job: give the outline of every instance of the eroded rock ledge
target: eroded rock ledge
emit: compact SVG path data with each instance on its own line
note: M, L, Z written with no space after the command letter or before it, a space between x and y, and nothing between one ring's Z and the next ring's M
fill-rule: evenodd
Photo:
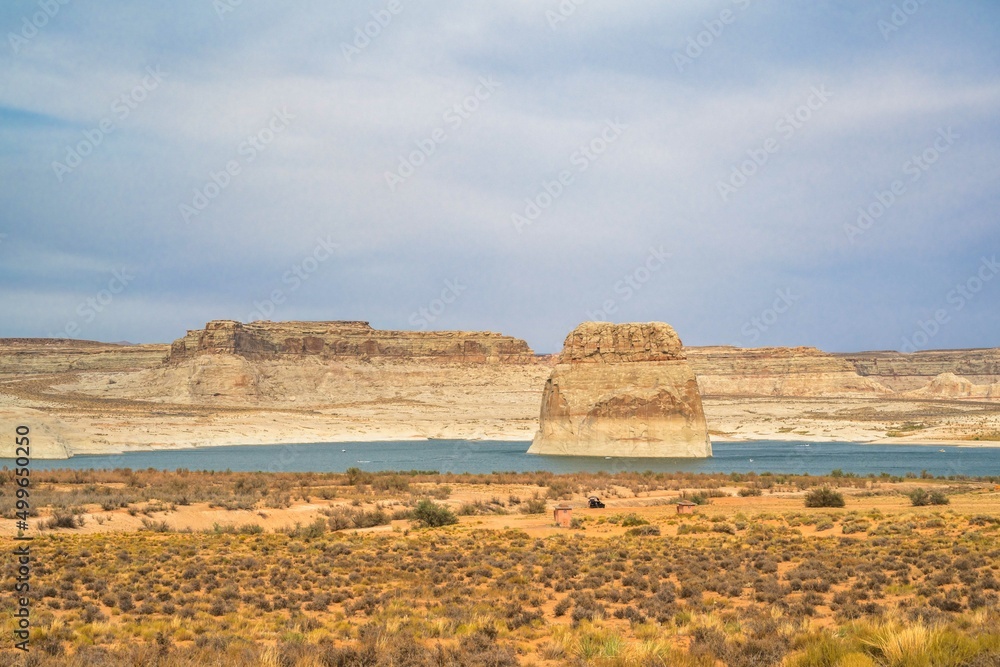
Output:
M378 358L429 360L448 362L535 364L536 356L524 340L492 332L439 331L425 332L375 330L367 322L349 321L307 322L303 321L274 322L264 321L245 324L230 320L210 321L204 329L188 331L187 336L172 342L169 361L176 362L204 354L237 354L248 358L277 357L283 355L313 355L331 358L373 359Z
M588 322L577 327L566 339L563 350L543 392L539 429L528 452L536 454L629 457L706 457L712 454L697 380L685 357L681 341L671 326L659 322L619 324Z

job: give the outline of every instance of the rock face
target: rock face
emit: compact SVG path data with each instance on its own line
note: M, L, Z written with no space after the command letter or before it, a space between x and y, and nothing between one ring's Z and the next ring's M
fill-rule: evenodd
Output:
M995 399L1000 398L1000 383L995 383L984 385L976 384L966 378L950 373L942 373L934 378L931 382L922 388L904 393L909 397L918 398L943 399Z
M910 354L894 352L828 353L812 347L771 347L746 349L726 346L686 348L688 359L696 373L702 396L822 398L834 397L843 398L917 397L996 400L1000 394L995 387L1000 381L1000 349L922 351Z
M897 392L903 392L926 388L942 374L953 374L962 377L976 385L990 385L1000 382L1000 349L993 348L961 350L931 350L903 353L892 351L851 353L837 355L853 365L859 375L869 377Z
M848 360L812 347L770 347L745 349L725 346L687 348L688 358L698 378L700 390L704 396L807 397L875 397L893 393L874 378L859 375L854 365Z
M293 356L314 356L337 359L402 359L428 361L485 363L535 363L535 355L524 340L491 332L437 331L429 332L374 330L367 322L353 321L306 322L255 322L247 324L229 320L210 321L204 329L190 331L171 345L169 361L175 362L206 354L234 354L253 359Z
M67 339L41 338L9 338L0 340L0 374L58 373L70 371L121 371L155 367L162 363L169 350L168 346L160 344L140 345L131 345Z
M566 339L563 350L543 392L539 429L528 452L536 454L631 457L709 457L712 452L696 377L685 356L680 339L670 325L655 322L622 324L587 322L577 327Z
M35 459L67 459L71 455L67 446L67 432L71 430L55 415L48 413L51 411L19 407L0 407L0 432L14 434L16 427L24 425L29 427L30 451L31 457ZM0 441L0 458L14 458L18 456L15 438L11 436Z

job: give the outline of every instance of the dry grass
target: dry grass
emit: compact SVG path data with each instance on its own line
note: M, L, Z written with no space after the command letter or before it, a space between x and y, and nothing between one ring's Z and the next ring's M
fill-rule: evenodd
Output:
M949 492L951 506L912 508L906 494L916 482L842 478L694 476L436 476L424 473L350 480L344 475L271 476L135 473L132 488L151 490L143 507L158 501L156 517L136 516L147 528L118 534L89 519L84 529L59 529L39 534L33 544L33 659L37 665L426 665L858 665L987 664L999 659L1000 498L991 484L921 480L920 485ZM282 531L264 530L252 523L178 533L185 511L230 512L205 505L174 507L164 490L186 492L198 486L256 497L252 512L298 512L303 521ZM510 514L472 513L455 525L424 529L406 516L429 496L454 509L476 502L511 509ZM567 497L578 508L576 529L556 529L549 514L524 514L515 509L530 499ZM59 472L38 483L52 485L49 497L80 497L89 485L118 484L130 474L117 472L106 482ZM845 494L846 508L806 509L803 488L838 486ZM715 496L694 515L677 515L668 501L680 494ZM584 497L597 489L609 503L607 510L582 510ZM290 494L289 508L271 509L265 504L276 492ZM22 656L0 649L0 664L25 664ZM740 497L735 492L752 484L763 495ZM0 618L0 633L12 631L10 613ZM10 558L0 564L4 579L12 577ZM120 507L98 515L128 516ZM42 507L42 519L59 509ZM397 515L391 526L377 525Z

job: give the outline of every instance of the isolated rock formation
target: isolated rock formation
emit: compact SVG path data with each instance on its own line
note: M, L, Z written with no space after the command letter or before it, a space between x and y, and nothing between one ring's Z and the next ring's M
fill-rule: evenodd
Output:
M539 429L528 452L536 454L631 457L708 457L712 452L695 373L687 362L679 337L670 325L658 322L619 324L585 322L566 337L563 350L543 392Z
M174 362L205 354L235 354L250 358L273 358L287 355L347 359L373 359L377 358L480 363L535 363L535 355L524 340L492 332L440 331L423 332L375 330L367 322L351 321L307 322L303 321L274 322L264 321L245 324L230 320L210 321L204 329L190 331L171 345L170 361Z

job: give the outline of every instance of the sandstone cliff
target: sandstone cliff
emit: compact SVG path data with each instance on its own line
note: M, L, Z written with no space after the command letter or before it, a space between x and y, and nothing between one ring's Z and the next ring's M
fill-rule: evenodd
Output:
M930 351L907 354L896 352L828 353L812 347L782 348L741 348L720 346L686 348L688 359L696 373L702 394L708 396L797 397L910 397L999 399L1000 392L994 388L1000 381L1000 349Z
M171 345L169 359L159 367L115 377L114 385L98 379L83 390L109 398L125 398L181 404L229 406L319 407L364 401L388 405L398 396L421 394L428 388L447 386L482 392L482 376L502 375L501 385L522 374L517 369L538 367L538 360L525 341L496 333L453 331L416 332L375 330L365 322L258 322L247 324L223 320L209 322L204 329L190 331Z
M892 351L865 352L834 355L853 365L859 375L873 379L897 392L916 390L927 386L939 376L948 373L963 377L972 384L985 385L1000 383L1000 348L960 350L936 350L920 351L908 354Z
M1000 383L984 384L976 384L966 378L950 373L941 373L925 386L905 393L906 396L916 398L959 399L1000 399Z
M175 362L206 354L235 354L250 358L273 358L286 355L352 359L373 359L377 358L478 363L534 363L534 353L523 340L491 332L442 331L420 332L375 330L367 322L351 321L308 322L256 322L245 324L230 320L210 321L204 329L190 331L171 345L170 361Z
M680 339L671 327L665 323L623 324L588 322L577 327L566 339L563 350L543 390L539 429L528 452L537 454L632 457L711 457L711 447L696 378L685 358Z
M154 367L162 363L169 351L169 347L163 344L131 345L67 339L33 338L9 338L0 340L0 374L22 375L34 373L59 373L69 371L120 371Z
M714 347L686 348L688 359L698 378L699 386L703 395L724 396L762 396L809 397L836 396L841 397L890 395L891 390L872 378L862 377L848 360L812 347L782 348L740 348L720 346Z

